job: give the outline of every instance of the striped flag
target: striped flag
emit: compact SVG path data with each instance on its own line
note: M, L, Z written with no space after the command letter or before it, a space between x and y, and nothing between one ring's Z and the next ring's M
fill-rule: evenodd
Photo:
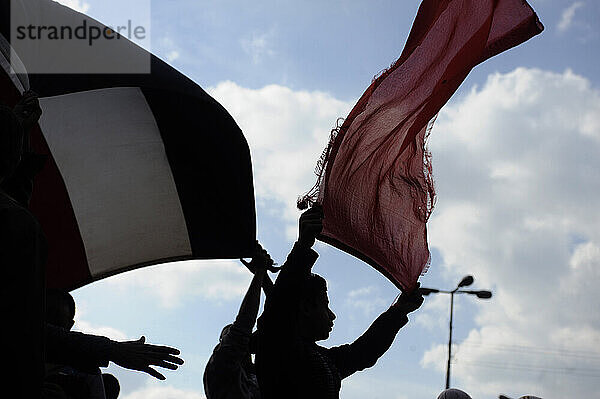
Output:
M49 0L13 0L1 4L0 54L0 101L10 106L15 104L20 94L29 87L39 94L43 114L31 138L35 152L50 155L43 169L36 178L30 208L41 224L49 243L47 282L48 287L73 289L102 278L136 268L175 260L196 259L237 258L250 256L255 244L256 229L253 181L249 147L240 129L228 112L199 86L153 55L125 40L91 53L71 53L68 42L55 57L96 57L98 62L110 63L116 67L133 59L148 61L149 73L101 73L43 73L15 74L16 54L10 48L10 5L26 9L32 19L31 23L47 26L66 26L85 21L86 26L105 27L99 22ZM28 70L28 61L21 58L24 68Z

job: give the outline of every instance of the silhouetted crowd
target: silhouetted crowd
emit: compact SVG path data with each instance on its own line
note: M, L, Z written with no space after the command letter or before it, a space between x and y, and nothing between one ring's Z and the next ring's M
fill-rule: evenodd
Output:
M99 367L106 367L110 361L124 368L141 371L160 379L165 379L153 366L174 370L183 363L176 348L146 344L143 336L136 341L117 342L105 337L72 331L76 308L74 298L66 291L46 290L45 279L46 240L39 224L28 208L35 176L43 167L45 158L30 151L29 136L42 114L36 93L26 92L14 108L0 106L0 260L3 266L5 281L2 292L2 310L6 320L3 330L8 368L3 374L4 388L11 387L11 398L110 399L117 398L121 389L114 375L102 373ZM254 275L234 321L223 329L205 370L203 381L207 398L322 399L339 398L342 381L356 372L373 366L392 344L399 330L409 322L408 315L422 306L423 298L418 289L402 293L393 305L379 316L363 334L350 344L327 348L316 343L329 338L336 316L330 308L326 280L311 271L319 255L311 248L322 229L323 211L318 205L300 215L298 238L282 268L276 268L267 252L258 243L251 262L242 261ZM442 391L437 399L467 399L470 395L456 389ZM266 296L263 314L258 317L262 289ZM274 284L266 271L280 272Z

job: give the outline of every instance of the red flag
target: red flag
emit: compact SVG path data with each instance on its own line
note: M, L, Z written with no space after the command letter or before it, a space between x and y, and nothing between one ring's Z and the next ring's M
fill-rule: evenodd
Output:
M425 142L434 118L474 67L488 58L517 45L540 33L543 28L532 8L523 0L424 0L421 4L405 47L399 59L370 85L340 127L335 130L318 166L318 183L298 202L301 208L315 202L322 204L325 216L323 232L319 238L369 263L401 289L412 289L429 262L426 223L432 210L435 196Z

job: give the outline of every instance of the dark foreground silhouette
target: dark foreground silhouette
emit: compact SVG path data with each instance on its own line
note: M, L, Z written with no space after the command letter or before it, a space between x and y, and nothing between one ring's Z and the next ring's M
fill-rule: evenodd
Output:
M6 385L17 390L11 397L28 399L44 397L53 398L67 397L64 391L56 381L45 381L45 362L72 367L78 370L89 370L108 365L109 361L128 369L142 371L160 379L166 378L150 366L156 366L174 370L183 362L175 348L145 344L145 336L136 341L116 342L104 337L73 332L66 328L47 323L45 312L45 263L47 252L46 239L36 219L27 209L33 186L33 178L43 165L43 157L31 153L29 146L29 133L36 124L42 113L37 96L34 92L26 92L14 109L0 105L0 263L3 267L5 280L1 300L5 324L3 331L7 359L11 359L11 365L4 374Z
M120 392L120 385L116 377L110 374L103 374L98 367L92 364L80 369L72 366L46 362L45 368L46 376L46 381L57 384L70 398L86 398L95 399L99 398L116 399ZM70 293L61 290L51 289L46 292L46 324L68 331L73 327L75 315L75 302Z
M440 393L437 399L471 399L471 396L470 396L465 392L461 390L453 388L452 388L444 390Z
M34 94L24 96L14 109L0 106L0 264L2 266L4 282L0 301L4 319L3 338L6 359L10 359L10 365L4 373L4 386L15 387L20 390L15 397L30 398L40 397L44 371L44 269L47 250L45 238L37 221L26 208L27 199L23 194L32 187L27 178L32 178L32 159L27 152L28 134L39 118L41 111Z
M273 285L266 273L268 268L273 265L273 261L264 249L258 245L251 262L245 265L255 274L253 278L243 300L236 318L234 322L224 327L219 338L219 343L215 348L207 364L203 379L205 393L208 399L241 398L256 399L261 398L254 365L250 355L256 353L257 334L251 334L259 311L261 286L267 295Z
M336 315L330 310L325 279L310 272L319 255L311 248L322 228L322 210L316 206L301 215L299 230L299 238L284 264L272 290L266 300L265 309L258 322L259 344L256 357L257 373L263 399L288 398L338 398L342 380L356 372L372 366L390 347L397 333L408 321L407 314L419 308L424 299L415 289L412 294L403 293L396 303L378 317L364 334L351 344L330 348L319 346L315 342L329 338Z

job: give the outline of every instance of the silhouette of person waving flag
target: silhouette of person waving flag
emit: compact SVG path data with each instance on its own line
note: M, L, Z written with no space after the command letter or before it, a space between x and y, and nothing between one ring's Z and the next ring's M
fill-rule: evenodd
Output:
M322 277L310 272L319 255L311 249L317 235L322 229L322 210L317 206L301 214L299 225L299 237L282 268L271 292L266 299L264 311L258 321L259 341L256 361L258 380L263 399L283 398L338 398L342 380L361 370L371 367L390 348L399 329L408 323L408 314L418 309L424 301L416 288L412 293L406 292L401 295L398 301L376 319L365 333L352 343L331 348L320 346L317 342L328 338L333 327L336 316L329 307L326 282Z

